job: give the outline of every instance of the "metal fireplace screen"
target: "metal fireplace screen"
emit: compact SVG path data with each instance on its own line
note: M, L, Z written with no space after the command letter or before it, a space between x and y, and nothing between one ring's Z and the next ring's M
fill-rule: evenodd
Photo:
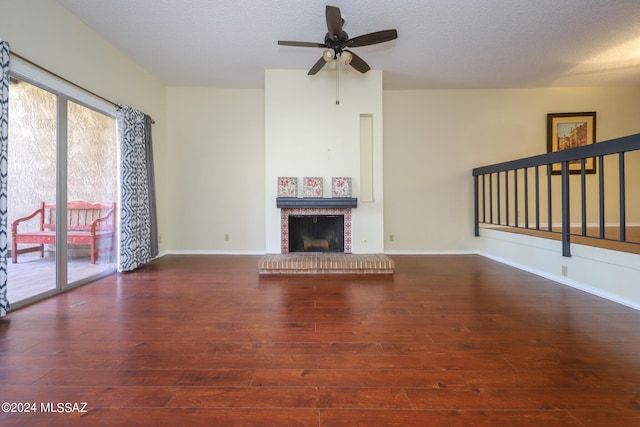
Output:
M289 215L289 252L344 252L344 215Z

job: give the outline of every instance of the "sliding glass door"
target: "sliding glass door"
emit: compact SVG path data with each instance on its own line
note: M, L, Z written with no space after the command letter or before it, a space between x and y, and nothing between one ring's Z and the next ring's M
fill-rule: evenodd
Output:
M117 157L116 122L114 118L70 100L67 103L67 199L70 207L67 212L68 224L67 265L68 284L73 284L103 272L115 269L116 256L115 221L116 217L115 204L117 197ZM87 233L95 233L93 240L95 246L93 250L87 239ZM91 230L92 224L96 227Z
M56 177L57 149L57 95L18 78L11 78L9 96L8 195L8 223L11 229L9 246L12 258L8 261L8 280L7 295L11 304L56 289L56 255L55 246L50 243L45 244L42 240L48 232L50 242L55 241L55 229L49 229L46 233L42 229L42 222L50 221L38 212L43 203L48 204L55 203L57 194Z
M98 101L72 85L40 70L18 63L18 69L11 72L9 108L8 204L9 225L13 230L9 237L10 259L8 263L8 298L13 308L39 299L115 271L116 245L117 151L115 114L114 107Z

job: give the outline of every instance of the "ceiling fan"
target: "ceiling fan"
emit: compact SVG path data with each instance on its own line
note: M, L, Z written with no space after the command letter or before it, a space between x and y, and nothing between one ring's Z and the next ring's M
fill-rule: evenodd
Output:
M350 65L359 72L364 73L370 70L370 66L360 57L347 49L358 47L371 45L385 42L393 40L397 38L397 31L393 29L374 32L351 38L348 35L343 29L345 22L338 7L326 5L326 21L328 31L325 36L324 43L320 43L293 41L278 41L278 45L302 47L313 47L325 49L322 56L311 68L308 72L308 75L314 75L320 71L324 65L333 61L340 57L345 64Z

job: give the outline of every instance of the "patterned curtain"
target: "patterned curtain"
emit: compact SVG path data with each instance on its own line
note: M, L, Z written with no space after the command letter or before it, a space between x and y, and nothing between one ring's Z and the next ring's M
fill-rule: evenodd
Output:
M0 317L5 316L10 306L7 297L7 229L7 180L8 158L7 152L8 140L8 114L9 92L9 45L0 39L0 67L1 71L0 90Z
M149 262L158 254L155 193L151 133L151 121L150 117L139 111L127 106L122 106L117 108L117 117L118 137L120 149L120 175L121 179L120 200L120 250L118 258L118 271L131 271Z

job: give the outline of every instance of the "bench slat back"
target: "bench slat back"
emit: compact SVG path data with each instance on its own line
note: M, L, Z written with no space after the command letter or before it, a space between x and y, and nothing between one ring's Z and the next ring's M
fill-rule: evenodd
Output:
M67 208L67 230L88 230L93 221L107 215L109 211L115 209L115 203L107 204L96 203L80 200L68 201ZM44 204L44 219L43 230L55 230L57 209L55 204ZM108 221L102 222L96 227L96 231L104 230L115 231L115 211Z

